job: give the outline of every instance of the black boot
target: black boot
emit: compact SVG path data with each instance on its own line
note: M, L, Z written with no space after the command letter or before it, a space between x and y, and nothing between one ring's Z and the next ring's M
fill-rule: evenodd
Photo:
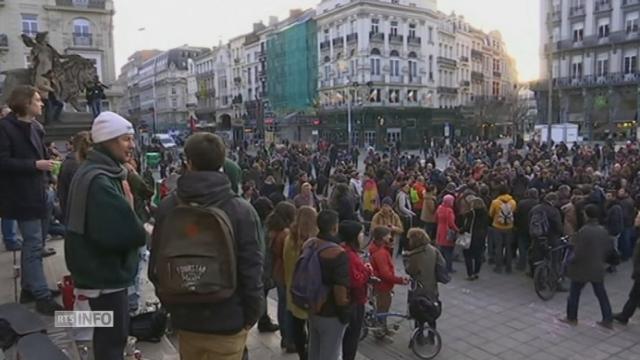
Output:
M279 328L278 324L274 324L271 319L267 316L264 317L259 320L258 324L258 328L259 332L264 333L270 333L275 332L279 330Z

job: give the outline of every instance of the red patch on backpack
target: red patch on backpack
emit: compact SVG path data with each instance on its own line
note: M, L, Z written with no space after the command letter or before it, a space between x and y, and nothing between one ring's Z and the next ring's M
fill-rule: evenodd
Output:
M187 237L192 238L196 237L199 233L200 231L198 226L194 224L188 224L185 229L185 233Z

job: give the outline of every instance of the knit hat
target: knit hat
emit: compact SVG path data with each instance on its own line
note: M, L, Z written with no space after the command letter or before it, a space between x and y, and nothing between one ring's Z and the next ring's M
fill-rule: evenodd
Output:
M356 243L358 236L363 229L363 226L359 223L355 221L345 220L347 221L342 221L339 225L339 233L341 241L351 244Z
M94 121L91 130L92 141L97 144L105 142L119 137L123 135L133 135L135 132L132 124L118 114L111 112L102 112Z
M385 197L382 201L382 205L386 205L391 206L393 205L393 200L389 197Z

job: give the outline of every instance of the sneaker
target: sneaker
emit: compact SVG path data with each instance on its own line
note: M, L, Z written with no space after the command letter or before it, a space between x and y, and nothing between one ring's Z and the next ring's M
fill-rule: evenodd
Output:
M576 326L578 325L578 321L577 320L573 320L566 318L561 318L557 320L560 322L572 326Z
M275 332L279 330L279 328L278 324L274 324L269 318L269 321L259 322L258 325L258 331L261 333L271 333Z
M56 255L56 250L52 248L42 249L42 257L44 258L49 257L55 255Z
M53 316L56 311L63 311L65 308L56 302L51 298L46 298L48 299L36 300L36 311L41 314L47 316Z
M604 328L609 330L613 330L613 321L600 321L596 323L598 324L597 325Z
M628 319L623 317L622 313L618 313L613 315L613 319L617 322L623 325L627 325L628 323Z
M34 302L36 299L30 291L23 289L22 288L20 295L20 301L19 299L20 304L25 304ZM60 295L60 290L56 289L49 289L51 298L54 298Z
M21 251L22 245L22 244L18 242L18 243L9 244L5 244L5 247L6 251L10 252L17 251Z

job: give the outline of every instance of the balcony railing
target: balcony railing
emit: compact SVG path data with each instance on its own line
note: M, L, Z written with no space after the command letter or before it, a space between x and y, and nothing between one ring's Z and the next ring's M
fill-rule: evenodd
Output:
M375 41L384 42L384 37L385 39L384 33L374 32L370 32L370 36L369 36L371 41Z
M553 10L549 15L550 20L555 23L558 22L560 22L562 18L561 16L562 14L560 10Z
M56 0L56 6L72 7L79 8L98 9L102 9L102 10L106 9L106 0Z
M438 93L443 94L455 95L458 93L458 89L453 87L438 86Z
M596 0L595 4L595 8L594 10L596 13L603 12L611 11L612 9L611 0Z
M328 50L330 48L330 44L331 44L329 40L325 40L320 43L320 49L323 50Z
M590 88L606 87L611 86L621 86L636 85L640 80L640 73L636 72L627 74L621 73L612 73L597 75L590 75L579 77L569 77L553 78L553 85L554 89ZM531 83L531 89L539 91L545 91L547 88L547 80L542 80Z
M437 59L438 63L446 66L455 67L457 66L457 62L456 60L441 56L440 55Z
M460 86L463 87L469 87L470 85L470 81L464 80L462 81L460 81Z
M344 44L344 38L342 37L337 37L332 40L332 43L334 47L341 46L345 45Z
M576 6L578 7L574 7L570 8L570 12L569 13L570 17L577 17L584 16L586 15L584 6Z
M9 44L8 39L8 38L7 34L0 34L0 49L8 49Z
M471 77L472 81L477 82L483 82L484 80L484 74L480 72L474 71L471 72Z
M472 49L471 52L471 57L475 59L479 59L482 60L484 56L482 52L478 50L474 49Z
M410 76L408 77L409 83L415 84L419 84L422 83L422 77L418 76Z
M397 35L391 34L389 36L389 41L390 43L401 44L403 43L403 38L405 38L401 35Z
M640 0L623 0L622 4L623 8L625 7L629 7L636 6L640 7Z
M266 51L262 50L258 53L258 57L259 61L262 61L266 60L267 56Z
M358 34L357 33L347 34L347 43L353 43L357 42L358 38Z
M390 76L389 77L389 81L390 83L394 83L398 84L403 83L403 77L401 76L392 75Z
M421 45L421 37L411 36L407 38L408 44L409 45L414 45L418 46Z
M466 56L461 56L459 60L460 62L467 63L469 62L469 58Z
M496 78L501 78L501 74L502 76L501 72L497 71L493 71L493 76Z
M92 34L82 33L73 33L73 45L77 47L91 47L93 44L92 38Z

